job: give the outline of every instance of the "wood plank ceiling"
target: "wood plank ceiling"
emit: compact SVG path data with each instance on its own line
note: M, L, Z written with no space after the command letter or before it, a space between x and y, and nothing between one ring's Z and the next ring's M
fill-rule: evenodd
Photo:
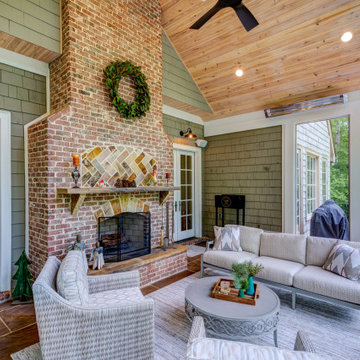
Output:
M232 9L223 9L199 30L189 30L190 26L215 4L217 0L159 0L163 11L162 25L165 31L214 113L208 114L204 112L202 116L205 121L289 104L305 100L333 95L360 89L360 1L330 0L244 0L244 3L255 16L260 25L249 32L245 30ZM346 31L352 31L355 37L348 43L340 42L340 36ZM234 75L237 68L243 69L244 76L239 78Z

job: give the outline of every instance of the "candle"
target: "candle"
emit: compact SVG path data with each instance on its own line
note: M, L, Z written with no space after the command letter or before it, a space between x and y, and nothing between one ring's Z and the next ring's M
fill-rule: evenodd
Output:
M79 155L74 154L73 157L73 165L75 166L79 166Z
M166 179L170 179L170 173L166 173Z

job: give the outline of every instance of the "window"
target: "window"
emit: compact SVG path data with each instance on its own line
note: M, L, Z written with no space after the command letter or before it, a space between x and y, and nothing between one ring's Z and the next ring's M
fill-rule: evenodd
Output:
M301 172L300 168L301 158L301 150L297 148L296 157L296 219L297 233L300 233L300 182Z
M324 159L322 161L321 173L322 185L322 203L324 203L327 199L327 188L328 184L327 167L327 161L328 160Z
M316 157L311 155L307 155L307 197L306 201L307 215L311 215L312 213L316 208Z

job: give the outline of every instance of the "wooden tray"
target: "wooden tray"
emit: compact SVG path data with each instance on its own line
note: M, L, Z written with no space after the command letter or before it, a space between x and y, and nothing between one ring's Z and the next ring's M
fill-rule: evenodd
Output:
M254 295L247 295L245 292L245 298L238 297L238 293L240 289L236 289L233 284L233 280L228 279L220 278L214 286L211 293L211 296L218 299L235 302L242 303L250 305L256 305L256 299L259 298L259 293L258 286L255 282L254 286L255 290ZM221 286L220 285L223 281L229 283L229 292L228 294L224 294L221 290Z

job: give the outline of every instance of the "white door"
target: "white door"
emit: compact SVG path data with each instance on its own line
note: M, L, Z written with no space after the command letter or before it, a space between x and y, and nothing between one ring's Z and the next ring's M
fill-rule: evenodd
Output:
M179 191L175 191L174 218L174 240L178 241L189 238L194 237L195 233L194 224L195 223L194 212L195 205L194 202L194 189L195 173L194 169L195 165L194 158L194 152L174 149L174 154L174 178L175 186L180 186L181 190Z

